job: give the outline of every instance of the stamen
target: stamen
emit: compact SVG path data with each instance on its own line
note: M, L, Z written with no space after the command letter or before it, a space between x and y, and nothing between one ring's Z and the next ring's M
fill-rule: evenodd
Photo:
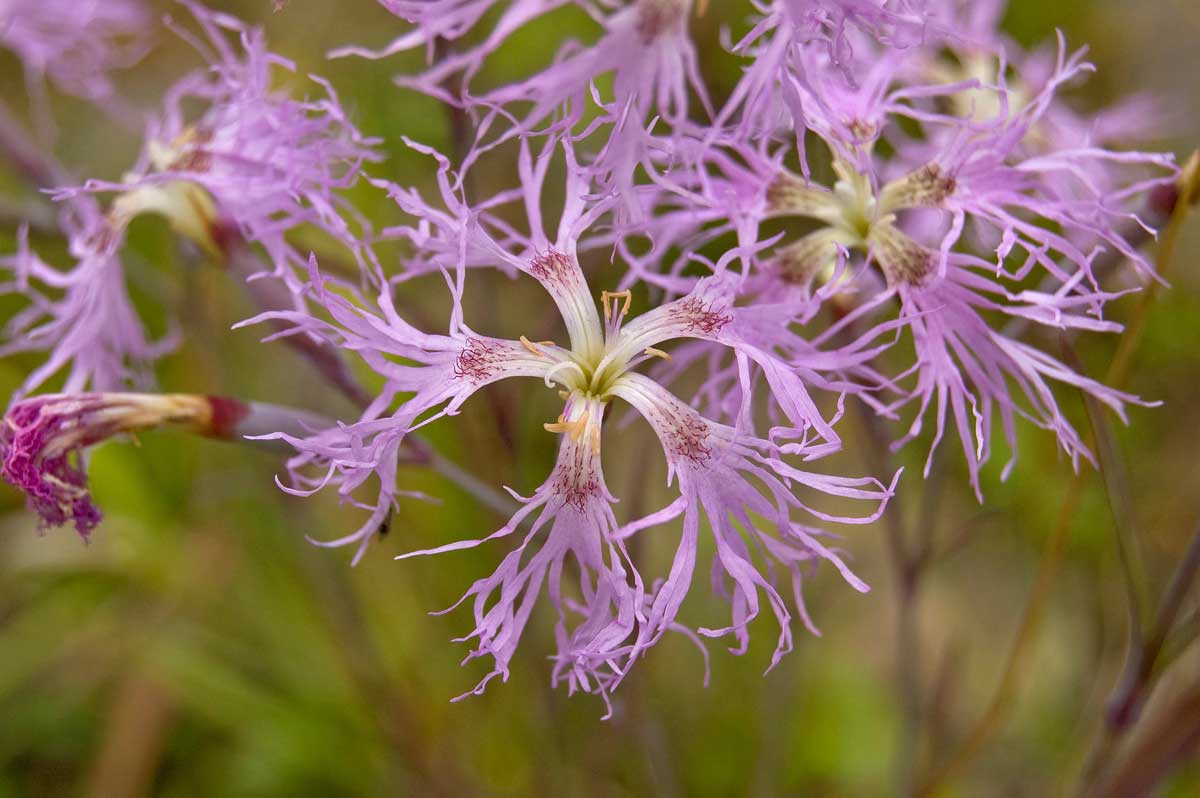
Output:
M572 441L578 442L579 440L587 430L587 423L589 416L589 411L584 410L579 419L574 423L574 427L571 432Z
M541 341L533 343L523 335L518 338L523 347L536 356L543 357L549 357L545 352L538 348L538 346L556 346L555 342L551 341Z
M632 298L631 290L626 290L618 292L601 291L601 302L603 309L605 320L610 321L616 305L615 300L610 308L609 300L624 299L619 314L622 317L626 316L630 310Z
M668 353L662 350L652 347L648 347L643 350L643 354L650 356L661 358L668 361L672 360L672 356Z
M544 424L544 429L549 432L557 434L568 433L573 442L578 442L587 430L588 426L589 412L585 410L576 421L565 421L565 415L559 414L557 422ZM599 442L597 434L592 442L594 449L598 451Z
M947 198L953 194L957 187L957 181L954 175L946 173L938 163L931 162L884 186L880 193L880 209L883 214L902 209L924 207L941 207Z

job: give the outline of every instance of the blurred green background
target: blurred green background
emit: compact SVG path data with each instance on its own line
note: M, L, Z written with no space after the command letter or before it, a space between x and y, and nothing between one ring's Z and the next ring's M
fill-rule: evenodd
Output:
M916 663L926 698L919 739L905 741L895 648L896 593L882 524L846 530L845 548L874 592L857 595L826 568L805 586L821 638L797 631L797 650L764 678L776 634L769 617L756 621L750 653L734 658L714 641L710 687L699 652L681 637L666 638L623 684L608 722L600 700L549 689L552 613L542 605L524 638L507 685L495 681L484 696L449 704L487 671L485 662L458 665L467 648L449 640L471 629L470 611L432 617L499 562L505 545L395 563L393 554L487 532L500 520L458 489L415 469L402 471L402 485L440 498L439 505L405 501L387 536L353 569L347 551L315 548L304 537L331 538L357 526L359 514L328 497L287 498L272 483L280 463L267 454L165 431L99 447L90 466L96 497L108 516L87 547L67 528L41 536L16 491L0 485L0 796L341 796L450 795L875 796L895 793L897 753L913 750L918 771L945 760L980 717L994 691L1072 475L1049 436L1025 432L1021 462L1007 484L989 467L982 509L968 492L954 447L944 448L942 476L926 486L920 477L921 446L905 451L901 522L935 540L938 554L917 597ZM1110 514L1101 481L1090 473L1047 608L1001 725L973 760L935 794L950 796L1069 795L1123 661L1127 626ZM1164 406L1132 409L1130 426L1117 431L1154 593L1159 592L1200 516L1200 223L1192 220L1142 341L1128 388ZM253 311L240 290L222 271L181 255L164 222L148 218L135 223L126 255L132 289L158 330L172 314L186 341L159 369L163 388L285 402L349 418L353 411L289 350L228 327ZM1199 143L1200 8L1190 2L1016 1L1005 26L1022 43L1042 42L1061 26L1072 45L1089 43L1100 74L1075 94L1084 109L1136 90L1157 92L1176 119L1157 144L1184 156ZM265 25L272 49L331 79L363 131L383 137L392 158L374 173L428 187L430 163L400 146L401 134L450 150L450 120L437 104L391 85L391 75L418 68L420 56L326 62L322 53L344 43L384 45L402 26L370 0L294 0L276 14L267 0L213 4ZM555 411L551 393L519 381L498 386L470 402L462 416L429 430L443 452L485 480L529 494L553 463L554 438L540 427ZM134 161L141 137L82 102L55 96L59 157L79 175L115 178ZM535 288L494 276L471 275L467 318L484 332L534 337L545 306ZM605 468L623 514L663 503L662 466L643 464L649 431L636 425L606 441ZM548 61L560 37L596 35L587 18L566 12L524 30L491 64L484 80L502 80ZM193 51L166 32L143 66L120 76L125 93L152 108L164 86L198 62ZM743 4L715 0L694 25L712 90L721 97L736 77L717 47L717 26ZM408 286L398 301L433 330L443 328L444 289L437 279ZM1147 715L1197 683L1200 659L1193 650L1168 670ZM851 413L842 432L854 445L827 465L850 474L874 468L867 435ZM725 617L727 606L709 595L702 567L683 617L697 625ZM379 226L400 220L381 193L363 188L354 199ZM25 111L18 63L3 53L0 74L8 104ZM1110 337L1078 344L1090 372L1101 374L1117 345ZM1200 767L1175 773L1162 795L1200 796ZM0 388L7 397L34 361L0 361ZM671 535L646 542L642 555L659 565L671 555ZM4 197L36 200L10 173L2 172ZM39 237L34 243L48 260L61 257L62 243ZM1086 425L1077 397L1064 395L1067 409ZM12 251L12 225L0 229L0 249ZM1131 314L1137 299L1117 303L1114 318Z

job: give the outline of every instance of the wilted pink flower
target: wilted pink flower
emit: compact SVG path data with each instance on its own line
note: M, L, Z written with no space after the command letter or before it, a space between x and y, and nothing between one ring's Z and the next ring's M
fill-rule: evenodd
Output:
M228 439L286 428L299 432L314 419L276 406L243 402L226 398L188 394L86 393L43 394L14 403L0 422L0 476L24 492L30 508L39 515L42 529L72 523L85 541L102 517L89 492L85 460L87 449L115 436L140 432L169 425L180 427L205 436Z
M496 675L506 677L511 657L544 583L558 614L555 678L576 689L608 695L635 659L676 623L677 612L693 578L700 516L707 517L718 545L713 580L731 601L733 616L728 626L698 630L708 636L733 635L744 652L748 623L758 614L763 596L782 627L773 662L791 647L790 610L771 579L758 570L738 528L797 581L803 564L832 560L858 590L866 590L811 528L792 520L794 510L825 520L859 523L876 518L892 489L876 481L819 475L790 465L787 456L813 459L837 449L841 443L793 367L757 343L755 310L734 305L739 278L721 263L687 295L626 321L632 294L601 292L599 313L577 259L576 241L612 204L588 202L588 181L569 153L565 205L555 234L544 229L539 202L554 144L535 157L525 145L518 163L529 226L527 237L510 229L503 243L468 217L446 234L462 236L457 259L442 262L457 275L451 282L455 304L448 335L423 334L401 319L385 290L371 309L324 288L314 263L311 289L328 311L329 321L289 311L262 316L294 322L297 332L320 332L359 355L386 380L382 393L360 421L305 438L282 435L301 451L291 466L304 494L334 482L345 498L374 475L380 479L380 497L367 523L355 533L328 545L358 544L358 557L394 502L395 459L400 441L412 430L455 412L482 386L509 377L533 377L561 391L563 411L546 429L561 436L557 462L550 476L504 527L483 539L450 543L424 553L451 551L513 534L527 521L531 526L494 575L475 584L463 598L473 600L477 646L471 656L491 655L495 667L475 691ZM604 413L615 399L624 399L651 423L681 495L665 509L621 526L615 517L600 462ZM536 279L554 301L567 327L567 343L492 338L472 331L460 316L467 253L488 253L495 264ZM733 426L712 422L637 370L645 362L670 357L660 346L676 339L704 340L733 352L740 379L732 391L738 407ZM684 530L670 574L656 586L647 586L625 548L624 539L682 516ZM796 495L800 488L878 503L866 519L833 517ZM763 382L781 416L765 436L755 434L751 409L758 379ZM564 562L569 556L579 564L580 602L563 598ZM315 466L317 477L301 473Z

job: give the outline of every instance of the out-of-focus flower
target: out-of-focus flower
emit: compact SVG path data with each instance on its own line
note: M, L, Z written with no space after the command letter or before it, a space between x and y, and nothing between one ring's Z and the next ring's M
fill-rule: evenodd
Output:
M89 196L74 199L60 216L70 240L75 265L66 272L46 263L30 249L26 231L20 233L17 253L0 257L0 267L11 272L11 279L0 285L1 293L21 293L30 303L6 322L0 357L22 352L46 351L48 357L25 380L17 397L34 392L55 376L65 371L64 392L91 390L108 391L148 386L152 382L150 365L174 347L176 338L171 334L158 341L150 340L126 290L124 270L118 252L120 237Z
M302 280L293 270L306 268L306 259L287 237L305 226L342 245L375 277L362 222L338 193L358 180L364 160L376 160L375 141L363 137L347 119L332 89L318 77L311 78L325 96L303 102L271 88L275 66L293 72L292 63L267 51L262 32L192 2L185 2L206 35L207 44L195 43L211 62L208 68L180 79L168 93L162 118L151 126L139 165L120 183L93 180L80 187L56 189L54 197L64 203L64 229L78 264L68 272L59 272L32 254L23 238L20 251L0 260L16 277L3 288L27 295L31 304L8 323L2 353L45 349L50 358L27 379L22 392L33 392L55 373L67 369L66 391L144 388L149 384L147 365L170 349L174 337L151 344L127 296L119 255L128 223L141 213L163 213L175 230L216 256L232 258L241 238L263 245L276 274L298 292ZM118 192L107 214L101 214L93 194ZM190 122L185 112L198 99L205 105L199 117ZM285 302L302 303L301 297L285 294ZM228 39L234 33L239 50Z
M47 76L60 90L96 101L110 100L115 95L110 72L131 66L145 53L151 17L141 0L0 0L0 45L14 51L24 66L31 94L37 95L41 93L40 81Z
M941 0L928 8L940 26L959 33L942 48L921 48L907 64L905 78L919 85L977 83L977 88L965 88L950 97L956 115L985 121L999 114L1018 111L1039 95L1047 83L1056 79L1058 49L1052 41L1028 50L1006 35L1000 25L1009 0L983 0L979 2ZM1138 146L1161 136L1170 126L1169 115L1160 102L1146 94L1138 94L1086 112L1073 107L1066 96L1057 96L1026 137L1025 146L1031 151L1047 152L1075 146L1082 141L1105 146ZM1004 86L1003 96L990 87ZM1007 109L1001 107L1001 97Z
M715 132L734 122L743 142L790 132L803 152L803 132L810 127L809 115L837 103L837 96L877 96L887 88L886 74L895 67L895 60L922 46L935 46L953 35L930 14L925 1L914 0L897 3L881 3L868 0L776 0L756 5L758 14L750 31L732 47L733 52L747 59L745 71L718 117ZM844 117L830 119L836 125L855 125L856 115L849 113Z
M14 403L0 423L0 476L25 492L30 509L40 516L42 529L72 523L85 541L103 516L93 502L88 486L85 458L88 448L121 434L132 434L167 426L177 426L208 437L229 439L287 427L299 432L304 424L318 423L311 418L279 407L218 397L184 394L103 393L42 394Z
M372 310L324 288L314 263L312 288L330 316L328 321L297 313L270 313L262 318L290 319L300 331L321 332L358 354L387 380L380 396L360 421L307 438L284 437L301 451L291 465L306 494L334 481L347 498L373 474L380 478L381 496L361 530L329 545L357 544L359 556L394 502L395 459L399 442L414 429L454 412L481 387L505 378L532 377L560 390L562 414L545 428L561 437L553 472L505 526L484 540L511 535L528 521L531 527L493 576L477 582L463 598L473 600L477 646L471 656L491 655L495 666L475 692L496 675L506 677L512 655L544 583L559 616L554 680L607 697L634 660L676 623L677 612L692 583L701 515L707 518L718 546L713 579L727 591L734 613L729 626L698 630L708 636L734 635L738 653L746 649L748 627L764 597L782 627L773 662L791 647L790 610L770 578L757 567L743 534L792 578L797 603L802 566L821 559L832 561L858 590L866 590L812 528L792 520L796 510L823 520L857 523L876 518L892 489L874 480L819 475L788 464L787 455L810 460L837 449L840 442L792 367L755 343L755 311L734 306L738 278L721 264L689 294L624 323L631 304L631 292L601 292L599 313L577 259L576 240L612 204L588 202L588 180L568 149L566 200L555 236L546 234L539 205L554 144L537 157L523 144L518 165L530 232L527 237L510 230L503 244L467 217L447 234L461 236L457 260L442 263L458 275L452 282L455 305L448 335L423 334L401 319L385 290ZM567 328L568 343L498 339L473 332L460 317L467 253L486 253L499 265L536 279L555 302ZM615 399L624 399L647 420L658 437L680 497L663 510L622 526L616 520L601 468L602 427L607 409ZM734 353L741 379L732 389L740 406L734 426L711 422L636 369L648 361L670 357L660 346L676 339L704 340ZM646 585L625 547L625 538L682 516L684 530L670 574L656 587ZM801 489L878 504L865 519L834 517L796 495ZM754 373L761 375L780 417L765 437L753 432ZM565 599L563 563L570 556L579 563L579 600ZM483 539L446 544L433 553L479 545ZM322 475L309 479L299 473L312 466Z
M421 47L425 47L429 60L433 59L439 42L453 42L473 30L490 10L505 0L378 0L379 4L392 14L413 24L412 28L381 50L372 50L352 45L333 50L330 57L357 56L371 58L380 58ZM513 31L528 21L567 4L581 4L587 0L511 0L472 58L479 61L498 48Z
M198 22L207 40L193 43L209 62L208 68L181 78L167 93L162 116L150 126L139 164L119 183L91 180L83 188L60 192L63 197L85 192L118 192L111 213L118 225L143 212L163 213L178 231L212 252L220 252L225 228L237 229L247 240L262 244L274 266L274 273L294 286L293 270L304 269L306 258L286 237L305 225L320 231L365 264L364 222L338 193L358 181L364 161L378 160L377 140L366 138L351 124L330 84L317 76L308 76L324 96L300 101L273 86L276 67L289 74L296 70L292 62L267 50L262 29L248 27L232 16L210 11L197 3L181 0ZM198 100L204 110L194 119L187 114Z
M997 97L997 114L983 120L939 111L935 99L953 99L946 85L894 87L904 54L893 54L868 69L869 78L850 87L826 75L837 87L826 92L818 73L811 69L806 82L826 103L808 103L805 119L831 154L836 181L828 187L778 166L789 146L780 144L769 157L767 145L731 146L743 168L726 168L706 185L711 197L741 197L734 214L760 219L776 216L802 216L819 222L818 229L775 250L761 265L783 285L824 286L822 294L851 293L862 310L880 311L894 297L914 334L915 362L916 385L897 403L877 407L888 415L913 401L919 409L904 442L920 432L927 409L935 408L935 449L949 417L957 428L977 494L979 468L991 453L991 429L997 417L1015 457L1015 419L1022 416L1053 431L1070 457L1091 456L1057 405L1049 382L1063 382L1086 390L1118 412L1133 398L1080 376L1056 359L989 326L987 319L1004 314L1058 329L1120 330L1102 316L1105 303L1122 292L1103 289L1091 263L1104 251L1118 253L1144 275L1151 267L1127 239L1123 222L1137 218L1133 207L1154 187L1174 179L1175 165L1167 154L1110 151L1086 142L1042 152L1028 146L1029 137L1055 106L1060 88L1090 68L1079 52L1068 57L1060 41L1058 61L1039 92L1010 107L1004 85L985 87ZM923 127L923 136L904 133L897 119ZM853 254L878 267L880 276L853 264ZM763 186L757 197L747 183Z
M658 135L671 136L693 127L690 113L697 101L711 119L712 110L689 31L693 0L636 0L621 7L594 6L582 0L518 0L507 7L489 35L481 43L449 51L417 76L398 75L397 82L466 109L475 119L476 144L463 167L481 154L512 138L555 130L583 140L595 135L595 155L585 160L600 189L620 195L625 217L637 214L637 204L633 198L634 174L654 149L670 149L656 140ZM589 45L569 43L551 66L536 74L477 95L471 82L486 61L519 27L555 9L572 3L584 6L604 28L599 40ZM482 2L420 3L384 3L390 10L417 23L417 28L388 48L385 54L443 38L454 39L462 26L471 27L494 0ZM348 48L334 53L379 55ZM597 86L611 78L611 90L601 91ZM658 132L646 129L653 119Z

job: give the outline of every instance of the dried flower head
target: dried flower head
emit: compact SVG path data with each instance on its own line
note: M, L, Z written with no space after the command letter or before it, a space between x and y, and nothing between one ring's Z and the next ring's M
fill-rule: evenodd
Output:
M219 437L229 435L249 409L239 403L202 396L178 394L77 393L42 395L19 401L10 408L0 428L0 476L26 493L28 504L40 517L42 528L72 523L85 541L103 516L92 501L82 451L117 435L134 433L170 424L183 425L202 433Z
M312 415L277 406L222 397L187 394L108 393L83 392L39 395L13 403L0 423L0 476L24 492L30 509L38 514L42 529L72 523L85 542L102 517L89 491L86 464L87 449L120 435L130 435L167 426L178 427L202 436L227 440L286 429L298 434L326 422Z

